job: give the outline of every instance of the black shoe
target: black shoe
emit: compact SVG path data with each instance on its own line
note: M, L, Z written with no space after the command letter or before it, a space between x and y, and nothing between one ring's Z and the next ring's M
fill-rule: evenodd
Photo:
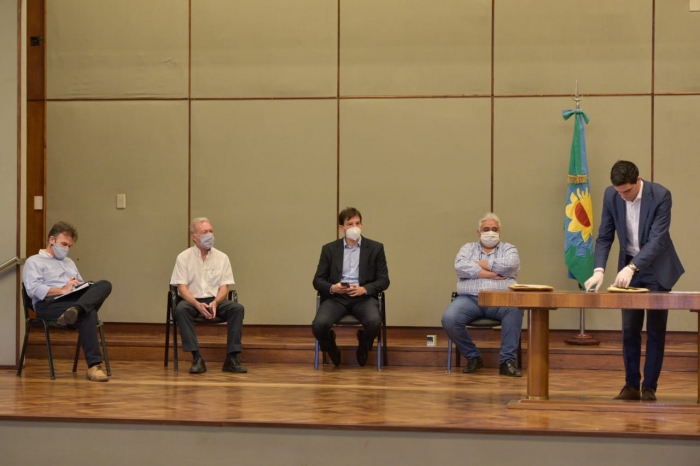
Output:
M360 366L363 367L365 366L368 358L368 351L364 341L364 332L361 328L357 332L358 347L356 353L357 360Z
M330 330L330 334L332 342L332 348L327 352L332 362L336 367L340 365L341 359L341 352L335 343L336 337L334 330Z
M475 358L467 360L467 364L463 370L461 371L464 373L470 373L474 372L479 369L484 367L483 360L480 356Z
M625 386L621 391L618 396L613 399L618 400L633 400L637 401L641 399L640 390L635 387L629 386ZM652 395L653 397L653 390Z
M499 374L513 377L522 377L522 373L516 366L513 360L507 360L499 365Z
M193 361L189 371L190 374L197 374L206 372L206 366L205 361L201 358L195 358Z
M241 355L237 354L233 357L228 357L223 364L222 371L238 373L247 373L247 368L240 363L240 356Z
M644 401L657 401L657 399L655 395L655 391L653 388L649 387L642 387L641 400Z

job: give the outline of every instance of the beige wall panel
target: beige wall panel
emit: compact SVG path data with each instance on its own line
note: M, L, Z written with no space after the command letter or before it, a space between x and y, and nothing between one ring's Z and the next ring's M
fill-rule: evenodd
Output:
M0 1L0 213L3 219L3 227L0 233L0 264L19 255L18 220L18 187L20 183L17 176L18 160L20 156L18 152L18 118L20 111L18 104L18 42L17 1ZM16 337L18 317L16 299L18 293L17 282L19 268L11 267L0 272L0 295L2 299L0 310L0 366L10 366L16 363Z
M48 104L47 115L48 140L47 187L47 225L63 220L73 223L79 231L79 240L71 251L70 257L76 262L83 277L88 280L107 279L113 283L113 292L99 313L104 321L135 322L165 322L165 297L176 254L186 246L187 236L180 226L187 221L187 102L54 102ZM126 209L116 209L116 194L126 194Z
M337 2L325 0L268 0L251 2L247 0L198 0L192 3L192 92L195 97L335 96L337 91Z
M189 3L184 0L121 0L117 1L97 0L52 0L46 2L47 16L47 98L79 98L92 97L111 98L156 97L186 97L188 92L188 27Z
M341 102L340 207L355 206L363 213L364 233L367 237L384 243L391 282L387 295L387 321L390 326L440 326L441 316L450 301L450 293L455 289L457 280L454 268L456 254L464 243L477 240L476 222L490 207L490 101L486 99L415 99L383 100L350 100Z
M567 270L564 261L564 207L566 203L566 183L574 125L573 120L563 121L561 111L572 108L573 102L567 98L510 98L495 100L494 207L504 223L503 232L504 238L518 247L522 264L518 282L548 284L560 290L577 290L576 281L567 278ZM643 176L649 176L650 169L650 97L601 97L584 99L582 107L592 119L586 127L586 136L589 170L594 211L594 234L597 238L604 189L609 185L609 170L616 160L625 158L634 161L638 165ZM590 310L587 314L587 329L620 329L620 312ZM578 310L562 310L551 312L550 328L579 328ZM618 250L616 241L609 257L605 282L606 287L614 281Z
M662 96L655 99L655 139L654 157L655 181L670 189L673 196L673 209L671 233L676 249L686 271L674 289L678 291L700 291L700 256L697 244L698 231L700 231L700 218L698 214L697 188L700 169L700 161L697 156L700 145L700 96ZM681 311L672 311L668 325L669 330L697 330L697 314Z
M217 247L229 255L241 303L246 306L245 324L311 324L315 311L315 292L311 284L323 243L335 239L335 219L337 163L336 102L317 101L213 101L193 103L192 132L192 216L207 216L213 221Z
M651 1L627 0L618 1L594 0L583 2L572 0L541 0L533 3L520 0L502 0L495 3L495 90L496 94L573 93L575 80L579 81L581 91L585 93L633 93L650 92L651 82L651 28L652 20Z
M341 3L340 75L342 95L436 95L459 94L489 94L491 87L491 1L436 0L428 2L421 0L355 0Z
M700 42L700 12L689 12L689 0L665 0L656 2L655 59L655 92L700 92L700 54L697 49Z

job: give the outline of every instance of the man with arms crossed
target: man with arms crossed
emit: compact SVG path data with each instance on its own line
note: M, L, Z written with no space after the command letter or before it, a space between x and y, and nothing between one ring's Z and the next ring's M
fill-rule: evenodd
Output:
M349 206L338 215L339 228L344 237L323 246L316 273L313 280L313 286L321 295L321 303L312 325L312 330L322 350L328 353L335 367L340 364L341 353L335 342L335 333L331 327L347 314L351 314L362 323L363 328L357 331L358 347L356 353L357 360L360 366L364 366L375 339L381 328L381 319L377 295L387 289L390 283L383 244L361 236L362 220L361 212Z
M245 307L227 299L230 285L235 284L229 259L227 255L213 247L214 241L213 227L207 218L201 217L192 220L189 230L194 245L178 255L171 279L170 284L177 285L179 295L182 299L177 305L174 311L174 316L180 329L183 349L192 353L193 361L189 371L192 375L206 372L206 364L200 352L193 319L200 314L206 319L212 319L217 316L227 321L227 355L221 371L240 373L247 373L247 368L240 363L242 328Z
M97 312L110 294L112 289L111 283L105 280L98 281L73 292L73 288L85 283L74 262L67 257L71 248L78 238L78 233L73 226L65 222L57 222L50 230L46 249L41 249L39 253L28 258L23 268L23 282L27 293L31 300L38 317L49 320L56 320L59 326L77 326L79 333L79 338L88 366L86 376L88 380L102 382L108 381L108 377L101 367L102 359L96 332L98 320Z
M617 161L611 169L611 186L606 188L600 227L596 243L594 265L594 275L585 282L586 291L598 291L602 287L605 266L616 231L620 244L618 263L618 273L613 285L620 288L641 287L654 291L669 291L684 272L669 233L671 219L672 197L670 191L657 183L643 181L635 164L628 161ZM646 356L641 394L640 383L641 334L645 313L644 309L622 309L623 358L625 369L625 385L616 399L654 401L664 355L668 310L652 310L648 312Z
M478 293L483 290L503 290L515 282L520 269L519 253L514 245L500 241L501 227L499 218L494 213L487 213L478 223L477 233L481 241L465 244L460 250L455 261L455 268L458 278L457 289L458 295L443 314L442 325L448 335L455 343L458 350L468 361L462 373L474 372L484 366L481 354L472 340L466 327L469 323L478 318L487 318L500 320L502 337L499 365L499 373L506 376L521 377L521 372L514 363L521 333L523 310L513 307L483 307L478 305Z

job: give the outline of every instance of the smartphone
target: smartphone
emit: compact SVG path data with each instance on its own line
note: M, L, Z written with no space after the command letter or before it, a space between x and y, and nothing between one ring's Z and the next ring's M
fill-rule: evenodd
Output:
M348 287L349 285L349 283L347 282L340 282L341 286L344 287Z

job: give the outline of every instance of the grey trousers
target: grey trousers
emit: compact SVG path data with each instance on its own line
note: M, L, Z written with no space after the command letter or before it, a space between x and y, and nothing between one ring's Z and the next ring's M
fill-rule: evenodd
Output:
M242 334L242 324L244 316L244 306L229 300L224 300L217 305L217 317L227 321L227 353L240 353L242 348L241 342ZM177 305L174 311L174 317L179 327L182 340L182 347L183 351L193 352L199 350L199 346L194 326L194 318L201 315L188 301L181 300ZM197 301L208 303L214 300L214 298L204 298Z

